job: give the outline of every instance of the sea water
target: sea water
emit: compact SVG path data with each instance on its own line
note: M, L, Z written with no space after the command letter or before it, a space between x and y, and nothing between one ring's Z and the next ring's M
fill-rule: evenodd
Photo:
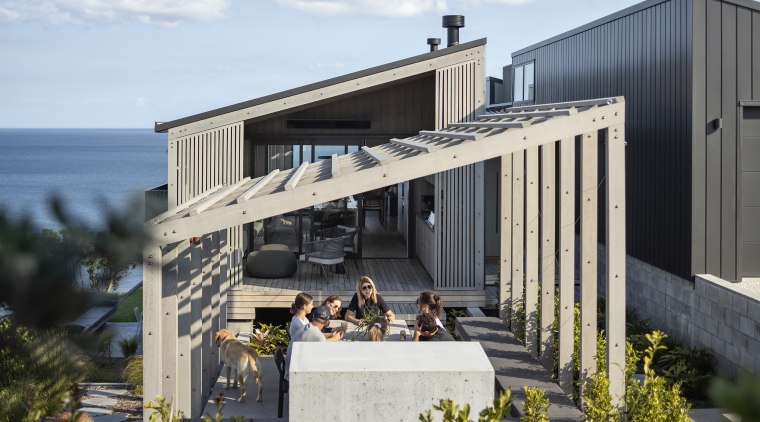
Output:
M61 227L49 209L49 198L53 195L60 195L70 213L91 226L101 226L104 221L104 208L117 208L126 206L132 195L142 195L145 190L164 184L167 178L167 134L155 134L152 129L0 129L0 210L12 218L16 219L28 216L37 227L56 229Z

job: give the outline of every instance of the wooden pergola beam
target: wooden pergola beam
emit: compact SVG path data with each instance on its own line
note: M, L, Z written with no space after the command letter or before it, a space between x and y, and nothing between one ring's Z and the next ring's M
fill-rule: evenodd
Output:
M521 111L500 113L486 114L478 116L479 119L513 118L529 117L527 118L542 117L567 116L577 114L578 110L575 108L571 108L567 109L552 110L538 111Z
M176 215L188 209L223 188L223 185L217 185L186 202L178 206L168 210L149 220L148 224L152 224L154 225L159 223L165 219L171 216Z
M222 190L216 193L198 205L194 208L190 210L190 215L197 215L207 210L214 205L249 181L250 181L250 177L246 177L231 185L229 185Z
M466 133L462 132L440 131L420 131L419 134L421 136L425 136L441 138L456 139L464 140L473 141L479 140L485 136L485 134ZM457 124L451 124L452 127Z
M338 156L337 154L332 154L331 159L331 175L333 178L341 175L341 170L339 161Z
M366 146L362 146L362 151L367 155L374 161L379 165L382 166L386 165L390 161L388 157L384 154L378 151L372 149Z
M298 183L307 169L309 162L303 162L291 176L288 180L285 186L285 190L288 191L295 189Z
M279 169L275 169L265 176L259 179L253 186L237 197L235 202L239 204L248 200L254 196L258 192L272 180L275 176L279 174L280 170Z
M512 121L510 122L466 122L454 123L450 125L450 127L465 128L476 128L480 129L484 128L493 129L504 129L523 128L531 124L530 122L526 121Z
M390 139L390 143L396 145L401 146L406 148L423 152L428 153L441 148L441 146L437 146L425 144L410 140L394 139Z

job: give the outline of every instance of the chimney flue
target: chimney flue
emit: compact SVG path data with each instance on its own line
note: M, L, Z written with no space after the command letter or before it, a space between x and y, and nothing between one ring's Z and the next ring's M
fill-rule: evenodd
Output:
M447 47L450 47L459 44L459 28L465 27L465 20L464 16L460 15L447 15L443 17L442 22L442 26L447 29L448 40Z
M441 42L440 38L427 38L427 43L430 47L430 52L432 52L438 50L438 46Z

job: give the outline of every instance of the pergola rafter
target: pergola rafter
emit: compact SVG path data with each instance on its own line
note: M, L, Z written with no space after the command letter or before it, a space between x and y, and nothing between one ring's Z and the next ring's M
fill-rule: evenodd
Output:
M585 322L596 309L596 286L597 192L600 185L596 180L597 133L603 133L606 168L606 197L603 206L606 211L607 277L607 371L614 400L620 406L624 389L625 343L625 225L624 140L625 105L622 98L607 98L599 100L521 107L502 113L479 116L478 121L457 123L439 131L423 131L414 136L313 163L304 163L296 169L276 172L217 191L202 210L187 206L168 211L146 225L156 243L146 253L146 284L161 283L163 278L182 277L175 264L187 255L193 265L200 265L202 258L196 263L187 251L187 239L200 236L221 255L217 262L230 262L218 234L230 227L260 220L321 203L499 157L502 163L501 186L501 239L502 247L500 297L502 318L509 319L515 306L524 306L527 348L546 365L551 366L552 335L551 330L553 299L555 246L558 246L560 298L559 382L568 391L572 386L573 306L575 243L575 165L581 166L581 256L586 264L582 268L582 314ZM146 300L159 309L145 315L146 345L157 343L149 336L160 335L164 326L178 323L160 311L167 292L152 285L146 287ZM583 325L581 335L582 378L590 377L594 369L596 327ZM146 394L163 391L163 385L182 390L185 386L165 381L164 362L146 361ZM575 163L575 136L581 136L581 161ZM226 301L227 283L219 284L220 301ZM203 277L203 272L188 271L188 277ZM559 224L559 239L554 239L554 224ZM539 328L538 306L543 310ZM514 317L511 324L523 324ZM166 330L174 336L176 328Z

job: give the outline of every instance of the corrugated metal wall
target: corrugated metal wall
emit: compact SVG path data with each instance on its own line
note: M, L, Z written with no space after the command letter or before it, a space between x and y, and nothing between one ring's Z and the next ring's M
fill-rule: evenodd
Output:
M760 5L755 2L730 2L711 0L695 0L693 4L694 62L693 73L693 128L694 138L693 161L693 222L692 265L694 273L709 273L732 281L742 276L739 266L739 250L744 230L739 225L737 195L738 190L737 175L741 170L738 159L738 102L744 100L760 100ZM743 7L737 4L743 4L754 8ZM760 185L753 188L760 190Z
M170 208L179 205L216 186L231 184L243 178L244 166L243 122L219 128L169 140L169 172L168 176L169 186L168 192ZM234 284L242 281L243 226L228 228L227 243L230 254L230 261L228 279Z
M651 6L601 25L528 51L524 50L513 55L513 67L535 60L535 103L548 103L625 95L626 105L626 157L628 254L682 277L691 277L690 249L691 239L690 210L691 198L691 142L689 58L691 0L672 0L664 2L650 2Z
M469 290L483 288L484 278L484 242L483 209L484 163L480 163L436 174L435 183L434 205L436 216L435 230L436 266L435 289L458 289ZM435 129L444 128L449 123L475 119L477 113L483 110L485 90L482 64L479 59L436 70L436 104Z

